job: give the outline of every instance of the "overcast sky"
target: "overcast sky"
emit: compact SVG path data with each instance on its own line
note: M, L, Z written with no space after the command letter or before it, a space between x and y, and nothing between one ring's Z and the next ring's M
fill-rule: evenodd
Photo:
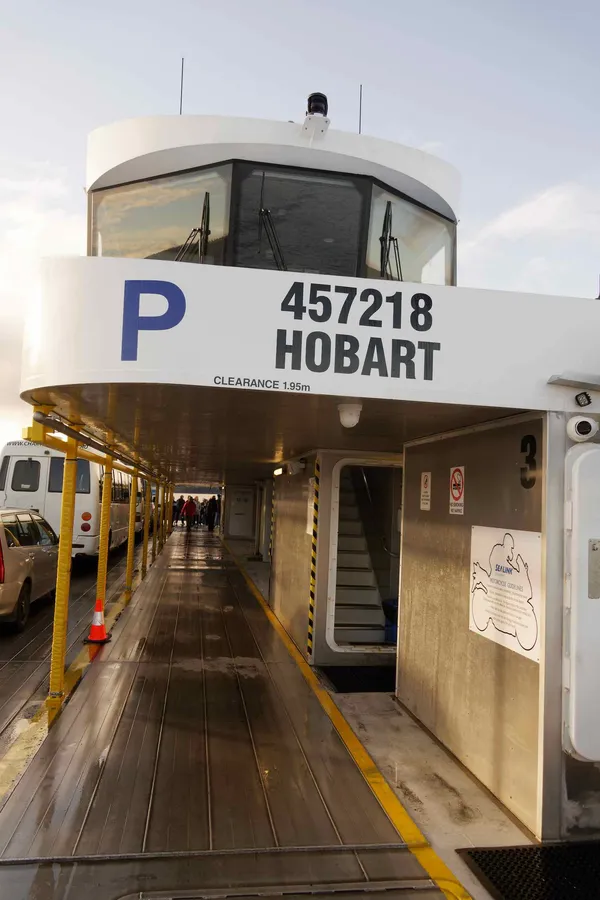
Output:
M0 0L0 444L17 437L30 412L18 399L23 310L35 282L40 255L85 253L84 141L90 129L127 117L178 112L180 57L186 56L184 112L300 120L308 93L317 89L328 94L333 128L356 130L358 83L364 83L363 131L433 151L457 166L464 178L459 230L459 285L597 297L600 266L600 118L598 114L600 3L596 0L325 0L169 0L105 0L93 4L83 0Z

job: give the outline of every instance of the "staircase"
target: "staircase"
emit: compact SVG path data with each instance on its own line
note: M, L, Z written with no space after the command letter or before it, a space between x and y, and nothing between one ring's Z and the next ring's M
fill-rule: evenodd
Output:
M342 472L340 487L340 499L334 636L337 643L379 644L385 641L385 620L379 591L360 517L359 510L350 474L345 468Z

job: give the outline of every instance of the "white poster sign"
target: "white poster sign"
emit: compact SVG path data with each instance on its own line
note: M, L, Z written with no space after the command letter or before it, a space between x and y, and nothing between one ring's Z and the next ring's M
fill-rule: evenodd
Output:
M464 515L465 474L465 466L456 466L451 468L450 472L449 487L449 510L450 514L460 515Z
M425 511L429 511L431 507L431 472L422 472L421 475L420 504L420 510Z
M539 630L541 594L542 546L540 533L473 526L471 538L471 569L469 629L538 663L540 657Z

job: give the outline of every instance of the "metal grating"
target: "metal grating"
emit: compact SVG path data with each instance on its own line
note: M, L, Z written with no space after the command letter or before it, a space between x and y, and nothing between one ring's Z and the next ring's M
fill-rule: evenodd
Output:
M589 841L516 847L460 850L460 854L495 900L580 900L592 900L600 897L600 842Z

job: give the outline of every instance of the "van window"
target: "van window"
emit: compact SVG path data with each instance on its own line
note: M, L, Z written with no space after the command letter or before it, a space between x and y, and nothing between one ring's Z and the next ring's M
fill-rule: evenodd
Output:
M63 484L64 462L64 457L52 457L50 461L50 471L48 485L48 491L54 493L61 493ZM76 492L79 494L90 494L90 465L88 460L77 459Z
M35 492L39 489L40 471L40 462L33 459L22 459L15 462L11 486L13 491L24 492Z
M10 458L9 456L5 456L2 460L0 467L0 491L5 491L6 479Z

